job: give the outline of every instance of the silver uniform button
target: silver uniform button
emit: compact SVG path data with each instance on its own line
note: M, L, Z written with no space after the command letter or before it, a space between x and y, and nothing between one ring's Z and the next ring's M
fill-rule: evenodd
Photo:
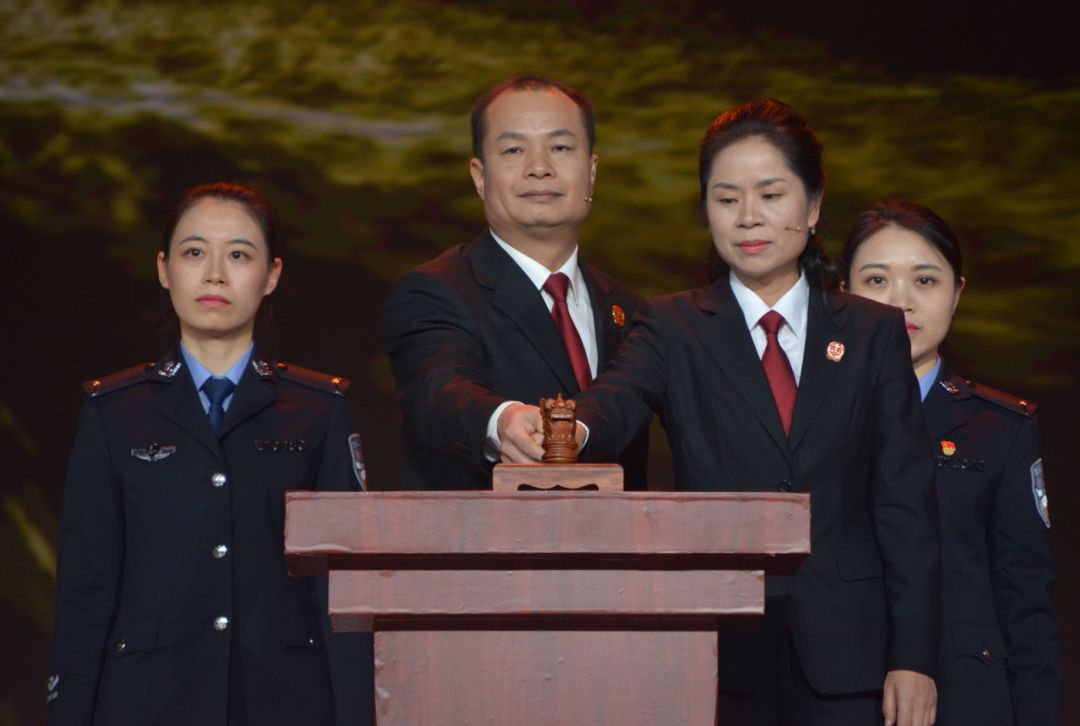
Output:
M228 552L228 546L223 544L219 544L213 548L212 552L215 559L221 559L225 557Z
M225 474L219 472L212 475L211 480L213 487L221 487L225 485L227 478Z
M213 625L216 631L224 631L228 627L229 623L228 617L224 616L220 616L215 619Z

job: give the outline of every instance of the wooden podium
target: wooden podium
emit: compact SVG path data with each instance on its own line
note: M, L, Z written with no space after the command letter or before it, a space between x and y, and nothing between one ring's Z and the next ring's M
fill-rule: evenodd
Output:
M304 491L287 493L286 554L291 575L329 574L329 610L334 630L374 630L376 714L378 726L467 725L712 726L716 721L718 623L723 618L760 616L764 610L764 574L792 573L811 550L809 495L754 493L472 492L337 493Z

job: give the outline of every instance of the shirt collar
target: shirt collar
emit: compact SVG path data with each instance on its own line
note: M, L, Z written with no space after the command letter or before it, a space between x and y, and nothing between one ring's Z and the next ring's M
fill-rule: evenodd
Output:
M939 355L934 368L918 379L921 400L925 400L940 372L942 365L942 360Z
M729 276L731 290L744 315L748 329L752 330L769 310L775 310L782 315L787 325L798 339L802 339L806 333L808 315L809 287L805 272L801 272L797 282L772 308L768 307L760 297L746 286L732 271Z
M529 257L503 240L492 230L491 235L498 245L507 253L529 278L537 289L541 291L550 274L555 274L541 263ZM574 298L581 282L580 271L578 263L578 248L576 245L573 252L557 271L566 274L570 282L568 298Z
M196 358L181 342L180 347L181 354L193 380L196 390L200 390L207 379L214 377L213 373ZM238 386L246 366L253 355L254 344L252 343L247 350L227 372L224 376Z

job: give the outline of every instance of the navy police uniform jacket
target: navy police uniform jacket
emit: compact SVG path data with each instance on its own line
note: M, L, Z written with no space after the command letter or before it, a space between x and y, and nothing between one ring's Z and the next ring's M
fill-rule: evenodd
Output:
M359 490L363 474L360 450L344 398L349 381L253 357L238 385L218 433L214 433L186 367L176 362L143 365L85 385L86 395L67 476L59 544L56 619L48 697L50 724L333 724L335 711L330 662L371 663L370 639L327 633L324 580L288 577L284 557L284 492L295 489ZM359 680L352 680L352 693L362 692Z
M937 466L943 561L943 631L939 680L938 725L945 726L976 724L983 726L1051 726L1061 723L1061 661L1059 632L1052 604L1053 566L1048 538L1049 518L1034 404L953 375L944 366L923 404Z

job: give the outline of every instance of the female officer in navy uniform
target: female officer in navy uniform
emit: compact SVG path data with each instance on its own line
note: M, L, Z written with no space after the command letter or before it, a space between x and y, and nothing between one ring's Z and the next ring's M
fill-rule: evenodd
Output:
M1051 596L1054 574L1048 537L1050 526L1034 403L972 382L952 372L939 354L966 280L961 276L961 251L956 237L943 219L925 207L903 201L878 205L858 218L845 247L851 292L903 308L937 467L943 558L943 632L939 678L938 725L979 724L983 726L1050 726L1060 723L1061 683L1060 642Z
M291 489L360 490L364 483L363 461L345 401L348 380L261 359L253 349L254 326L263 298L275 289L282 269L271 207L256 192L239 185L219 183L194 188L181 197L158 256L158 273L179 321L179 345L169 356L84 385L86 396L67 476L59 545L55 632L47 699L53 724L334 724L336 694L340 711L363 717L371 708L356 705L370 682L350 673L348 688L333 688L330 665L341 663L370 668L370 639L326 632L325 581L288 577L284 557L284 492Z

